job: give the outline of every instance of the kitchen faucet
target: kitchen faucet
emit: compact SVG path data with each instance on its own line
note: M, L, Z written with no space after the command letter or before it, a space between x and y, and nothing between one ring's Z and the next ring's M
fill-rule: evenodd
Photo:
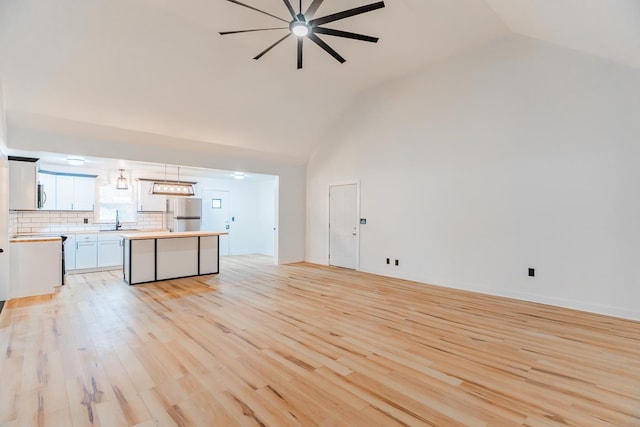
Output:
M122 225L119 220L119 212L120 211L116 210L116 217L115 230L119 230L122 226Z

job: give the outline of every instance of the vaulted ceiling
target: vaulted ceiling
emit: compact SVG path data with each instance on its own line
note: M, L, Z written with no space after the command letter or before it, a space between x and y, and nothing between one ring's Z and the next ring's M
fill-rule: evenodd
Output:
M220 36L219 31L279 26L279 21L224 0L55 0L3 0L0 4L0 77L4 84L6 111L45 116L276 153L305 161L328 127L333 124L362 90L504 35L517 33L640 68L640 0L386 0L386 8L326 25L331 27L380 37L378 45L326 36L325 40L348 61L342 65L311 42L304 45L304 70L296 70L295 40L291 37L256 62L252 58L287 32L276 31ZM319 16L366 4L373 0L326 0L318 12ZM243 1L286 19L288 12L282 0L247 0ZM303 0L304 9L311 0Z

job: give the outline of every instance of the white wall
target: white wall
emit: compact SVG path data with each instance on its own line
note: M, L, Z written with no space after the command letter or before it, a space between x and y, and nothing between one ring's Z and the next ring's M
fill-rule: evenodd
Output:
M9 175L7 155L7 150L5 126L5 120L4 103L2 82L0 79L0 246L4 251L0 256L0 301L4 301L8 299L10 286L9 288L9 244L8 240L9 228L9 211L8 207L9 189Z
M361 216L369 221L360 228L360 268L365 271L442 285L632 318L640 319L640 190L640 71L576 52L518 36L510 36L366 93L326 138L309 163L307 175L307 260L327 265L327 195L329 183L361 180ZM401 259L399 267L385 265L385 257ZM536 267L536 278L527 277L527 267Z
M226 146L100 126L20 112L8 112L8 146L18 150L41 151L159 163L178 164L188 166L274 175L278 177L278 224L276 238L276 262L282 264L305 260L305 165L296 160L277 155Z

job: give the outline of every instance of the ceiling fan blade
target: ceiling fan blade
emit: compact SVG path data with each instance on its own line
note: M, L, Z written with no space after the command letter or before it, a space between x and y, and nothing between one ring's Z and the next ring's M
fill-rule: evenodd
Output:
M307 19L307 20L311 20L320 6L323 2L325 0L313 0L313 1L307 10L304 15Z
M341 63L343 63L347 61L341 56L333 49L329 46L315 34L311 32L306 36L310 39L323 49Z
M302 69L303 67L303 37L298 37L297 44L297 69Z
M376 43L378 42L379 38L355 33L332 29L328 28L316 27L312 29L314 33L324 34L334 36L353 39L358 40Z
M228 1L235 4L245 7L258 12L272 17L284 22L288 23L290 22L270 13L261 10L249 5L243 3L236 0L226 0Z
M375 10L385 7L384 2L380 1L381 2L374 3L367 5L347 10L316 19L310 20L309 23L312 26L317 26L343 19Z
M289 33L270 46L255 57L253 58L256 60L260 59L263 56L277 45L279 44L292 34L290 33Z
M293 18L295 19L296 18L296 14L289 0L283 0L292 17Z
M288 27L279 27L277 28L273 28L253 29L245 30L231 31L219 32L220 35L225 35L241 33L253 32L264 31L288 29Z

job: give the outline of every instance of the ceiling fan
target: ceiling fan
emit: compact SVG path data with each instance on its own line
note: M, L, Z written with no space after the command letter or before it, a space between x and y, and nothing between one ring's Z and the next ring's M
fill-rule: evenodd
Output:
M306 11L302 13L302 0L299 3L299 14L295 11L289 0L283 0L291 16L292 20L287 20L236 0L226 0L232 3L239 5L287 23L288 27L279 27L220 32L221 35L225 35L251 32L281 30L288 30L287 34L253 58L258 60L276 46L293 34L297 37L297 68L301 69L303 65L303 41L306 37L311 40L341 63L347 61L317 35L320 34L376 43L379 39L375 37L323 27L322 25L372 11L385 7L383 0L373 3L314 19L316 12L324 0L313 0Z

